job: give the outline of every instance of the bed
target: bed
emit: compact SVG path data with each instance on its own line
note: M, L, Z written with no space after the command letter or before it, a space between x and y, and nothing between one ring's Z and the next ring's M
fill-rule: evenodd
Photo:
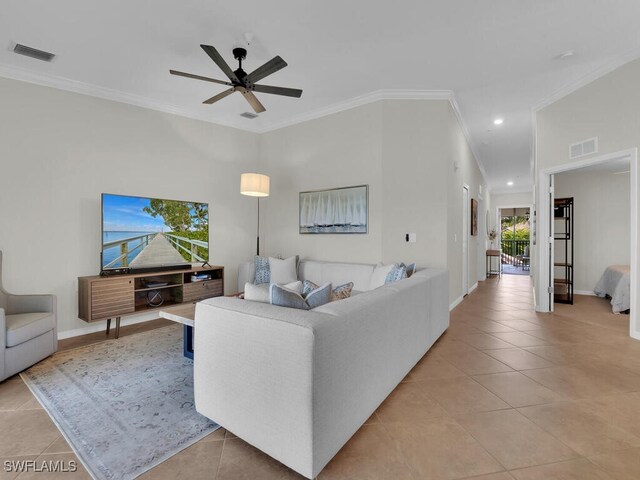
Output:
M614 265L606 268L603 274L595 287L594 292L597 296L601 297L610 296L613 313L618 313L627 311L630 307L630 266L626 265Z

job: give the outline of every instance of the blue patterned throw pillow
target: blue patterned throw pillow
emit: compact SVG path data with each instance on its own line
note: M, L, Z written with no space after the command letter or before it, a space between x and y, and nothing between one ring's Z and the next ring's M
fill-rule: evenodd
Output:
M395 282L408 277L407 272L407 267L402 263L398 264L395 264L389 272L386 277L384 283L387 284Z
M255 277L254 284L270 283L270 272L269 257L254 256L255 272Z
M313 282L309 280L304 280L303 284L302 285L302 295L305 297L312 291L318 288L319 286Z

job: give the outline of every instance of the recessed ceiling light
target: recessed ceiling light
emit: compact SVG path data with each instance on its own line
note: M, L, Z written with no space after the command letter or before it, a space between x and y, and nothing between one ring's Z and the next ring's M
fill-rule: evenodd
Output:
M507 184L509 186L513 186L514 182L512 181L508 181Z
M502 118L499 118L495 119L493 123L496 125L500 125L503 124L504 120Z

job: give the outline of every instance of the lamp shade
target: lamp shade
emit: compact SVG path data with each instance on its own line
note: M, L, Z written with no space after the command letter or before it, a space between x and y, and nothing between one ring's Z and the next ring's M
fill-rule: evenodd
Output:
M265 197L269 196L270 190L270 177L266 175L255 173L241 173L240 189L240 193L244 195L258 197Z

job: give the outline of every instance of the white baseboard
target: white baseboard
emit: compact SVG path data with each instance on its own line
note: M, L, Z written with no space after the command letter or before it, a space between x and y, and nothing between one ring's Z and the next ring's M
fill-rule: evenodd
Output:
M574 289L574 294L580 295L597 296L593 291L575 290Z
M469 293L471 293L476 289L478 288L478 282L477 282L469 289Z
M450 304L449 312L450 311L452 310L463 301L463 296L460 296Z
M62 331L58 332L58 340L70 338L106 330L106 321L100 321L89 324L85 327L69 330ZM126 318L121 320L121 327L154 320L159 318L157 314L145 314L139 316ZM111 330L115 330L115 319L112 319Z
M631 337L637 340L640 340L640 331L631 331L630 334Z

